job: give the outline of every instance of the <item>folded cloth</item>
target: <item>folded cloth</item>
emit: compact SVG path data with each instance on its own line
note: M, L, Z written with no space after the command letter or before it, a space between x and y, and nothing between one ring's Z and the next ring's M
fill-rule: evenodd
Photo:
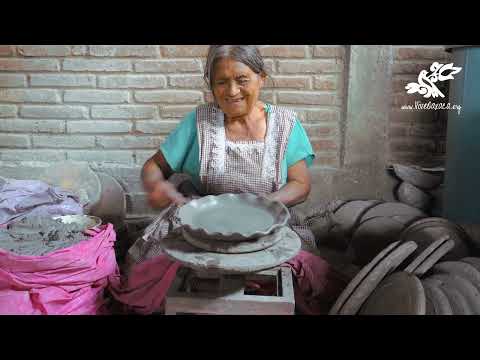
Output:
M112 224L108 224L87 232L91 237L72 246L52 252L44 256L21 256L0 249L0 314L37 315L88 315L105 314L106 304L104 293L110 282L118 281L119 273L113 246L116 239L116 235Z
M301 250L294 258L281 265L291 269L294 281L294 290L297 312L301 314L310 315L317 315L328 314L329 310L348 283L349 279L332 268L331 265L322 258L306 251Z
M20 180L0 178L0 225L4 225L15 221L19 221L27 216L62 215L66 215L83 214L83 209L79 202L79 198L74 194L57 187L53 187L39 180Z
M149 314L161 310L167 292L175 278L177 270L180 266L180 263L169 259L166 255L163 254L156 257L146 260L131 267L128 276L110 283L110 293L116 300L125 305L126 312L132 312L140 314Z

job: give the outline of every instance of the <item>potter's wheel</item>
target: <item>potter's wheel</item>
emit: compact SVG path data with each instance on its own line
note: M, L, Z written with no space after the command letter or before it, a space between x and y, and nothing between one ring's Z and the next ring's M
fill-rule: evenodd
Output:
M252 243L248 244L232 244L230 248L223 248L230 252L235 246L242 247L244 252L249 247L256 246L261 249L257 251L253 250L250 252L224 253L203 249L197 246L201 241L204 248L207 241L203 240L194 239L195 246L188 242L180 232L173 232L166 236L162 241L162 246L165 253L171 258L194 270L201 271L235 274L240 274L257 272L278 266L296 256L300 250L301 246L301 240L295 232L287 227L282 227L265 239L260 240L256 240L257 244ZM218 241L210 241L210 244L205 246L217 246L216 251L223 245L219 244L214 245L213 242L218 243Z

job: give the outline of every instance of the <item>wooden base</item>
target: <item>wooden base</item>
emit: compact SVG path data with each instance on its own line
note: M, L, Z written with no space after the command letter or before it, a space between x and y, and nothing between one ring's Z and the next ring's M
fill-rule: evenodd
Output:
M186 268L180 268L176 277L166 297L165 315L195 314L214 315L294 315L295 305L292 276L290 268L276 268L252 274L242 275L222 275L200 274ZM272 296L250 294L246 286L248 281L271 286Z

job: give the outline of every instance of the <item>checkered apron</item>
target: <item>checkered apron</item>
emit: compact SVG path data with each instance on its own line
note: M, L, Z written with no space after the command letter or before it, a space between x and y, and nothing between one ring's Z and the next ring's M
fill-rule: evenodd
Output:
M266 194L277 191L281 188L281 164L285 154L290 134L295 123L296 115L293 111L285 108L271 105L267 120L267 133L264 141L231 141L227 139L224 124L224 114L215 104L207 104L196 107L197 129L200 151L200 173L201 187L200 191L202 195L229 193L239 193L248 192L258 194ZM160 243L161 239L171 232L178 230L179 224L176 215L179 207L172 205L165 209L146 230L144 236L138 240L129 251L130 261L137 262L162 254ZM315 238L308 226L308 219L318 216L323 216L326 211L322 208L315 209L314 213L306 217L301 217L294 208L290 208L291 217L290 226L303 240L305 249L315 246ZM172 177L168 180L178 184L186 179Z

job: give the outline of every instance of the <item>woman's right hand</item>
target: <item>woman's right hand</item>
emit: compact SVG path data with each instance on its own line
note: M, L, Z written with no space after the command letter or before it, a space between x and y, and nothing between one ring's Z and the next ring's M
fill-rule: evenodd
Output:
M165 180L159 180L151 187L151 191L148 191L148 199L149 205L153 208L163 208L171 204L182 205L187 202L186 198L179 192L177 190L173 184Z
M144 166L142 174L143 186L147 193L149 205L153 208L163 208L173 203L177 205L181 205L188 202L180 192L179 193L173 184L164 179L163 173L153 161L149 160Z

